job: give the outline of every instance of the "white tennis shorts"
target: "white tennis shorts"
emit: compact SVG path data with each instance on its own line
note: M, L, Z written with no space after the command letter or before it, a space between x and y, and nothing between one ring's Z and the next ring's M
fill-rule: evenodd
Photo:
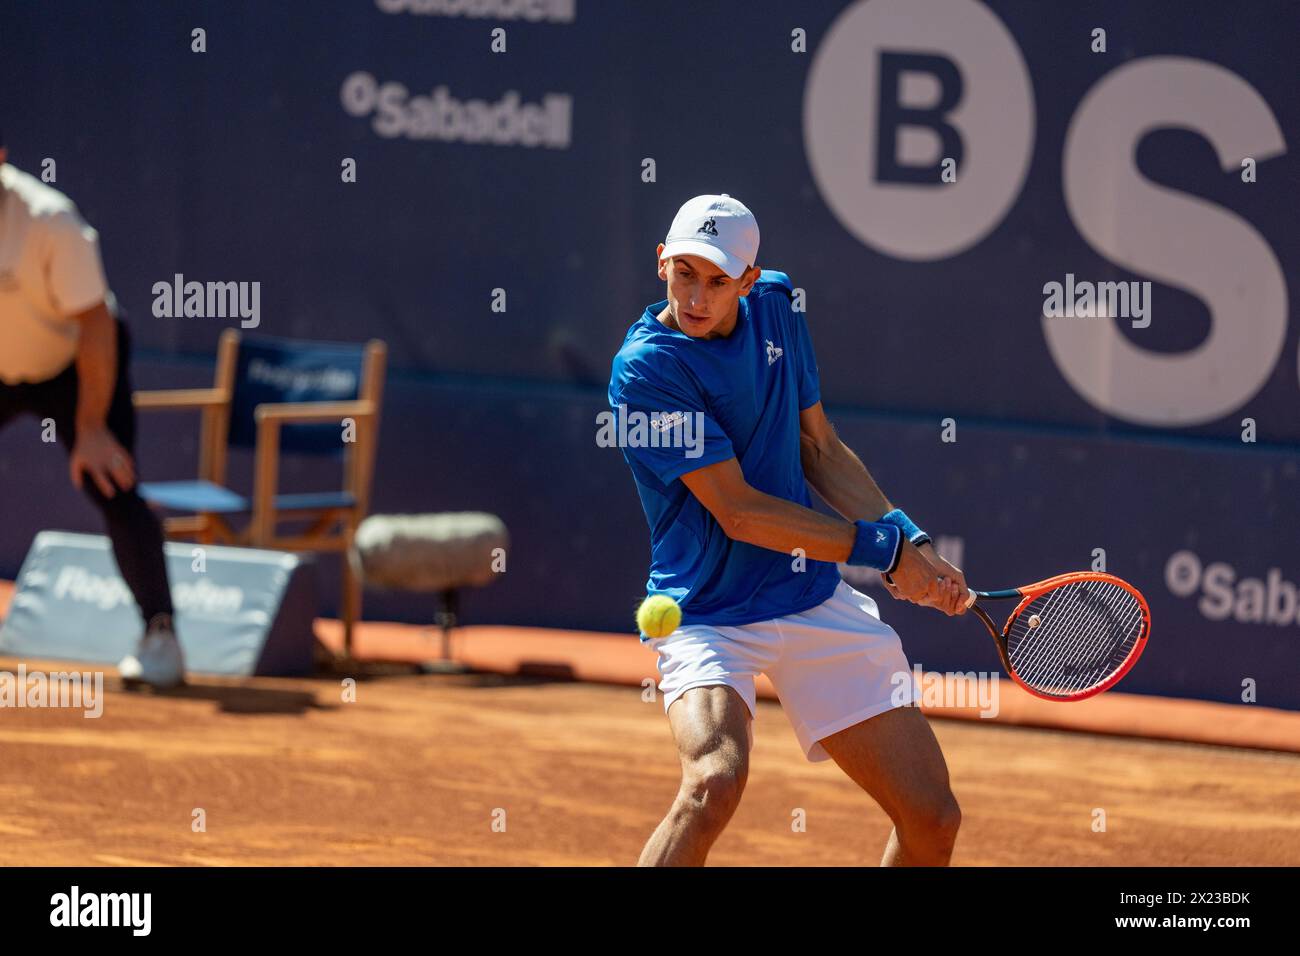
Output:
M664 637L645 642L657 653L665 713L684 692L694 687L724 685L736 689L756 718L755 676L763 672L771 681L809 762L825 761L830 757L817 741L867 719L918 699L915 681L897 633L880 619L876 602L841 580L833 594L824 602L804 612L741 626L687 625Z

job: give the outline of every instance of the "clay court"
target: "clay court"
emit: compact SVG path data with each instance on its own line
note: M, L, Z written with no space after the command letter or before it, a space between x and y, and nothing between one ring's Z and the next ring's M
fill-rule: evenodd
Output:
M420 675L403 665L370 664L355 672L355 702L343 701L345 673L304 679L193 679L190 686L169 694L127 691L109 670L102 718L86 720L78 710L10 709L0 715L0 865L631 865L675 793L677 764L661 702L643 700L641 688L513 674ZM1287 753L1001 725L986 721L933 719L965 817L954 865L1293 865L1300 861L1300 757ZM830 763L808 764L776 702L761 699L750 780L741 808L709 858L712 865L876 865L890 828L885 814ZM1092 813L1099 806L1107 813L1107 833L1092 832ZM196 807L206 813L206 833L190 829ZM791 830L799 809L806 813L806 833ZM493 829L503 810L505 832Z

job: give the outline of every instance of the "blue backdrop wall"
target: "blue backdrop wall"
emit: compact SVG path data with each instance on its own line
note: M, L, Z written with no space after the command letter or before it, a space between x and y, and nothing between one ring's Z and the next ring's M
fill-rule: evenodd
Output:
M791 274L817 348L824 399L838 427L892 495L945 540L975 582L993 588L1103 561L1147 592L1156 624L1151 646L1126 688L1238 701L1244 680L1258 681L1260 703L1300 708L1300 563L1292 550L1300 527L1300 325L1292 319L1300 258L1296 4L976 2L972 0L865 0L859 3L378 0L307 4L60 2L7 6L0 18L0 119L15 166L52 176L99 231L107 273L135 333L137 387L207 384L218 334L238 318L157 316L156 282L260 282L259 334L342 341L387 340L392 359L373 505L375 511L486 510L502 515L513 534L507 575L465 603L468 620L630 631L649 555L639 504L619 452L594 441L610 360L631 321L663 293L652 255L679 203L697 193L725 191L746 201L764 229L759 264ZM37 529L97 530L95 515L67 484L64 461L27 422L0 433L0 574L13 577ZM887 605L915 661L942 670L996 665L976 625ZM1142 307L1091 318L1045 316L1050 283L1151 283ZM195 437L188 421L167 416L142 421L141 471L153 479L192 476ZM417 620L431 613L421 601L371 594L367 614ZM286 469L286 488L319 488L322 478L308 462Z

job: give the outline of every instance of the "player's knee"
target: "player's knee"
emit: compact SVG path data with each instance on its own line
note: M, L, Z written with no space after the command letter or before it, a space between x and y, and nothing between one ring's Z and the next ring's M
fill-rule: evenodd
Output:
M954 797L949 793L944 810L938 820L938 827L941 833L950 841L955 840L957 833L960 828L962 820L962 814L960 806Z
M916 835L923 835L929 842L951 844L955 839L961 824L962 816L960 807L951 791L946 789L942 792L915 802L907 815L906 828Z
M744 766L727 763L713 762L700 767L691 768L684 774L680 797L685 811L721 825L727 821L738 807L745 785L746 771Z

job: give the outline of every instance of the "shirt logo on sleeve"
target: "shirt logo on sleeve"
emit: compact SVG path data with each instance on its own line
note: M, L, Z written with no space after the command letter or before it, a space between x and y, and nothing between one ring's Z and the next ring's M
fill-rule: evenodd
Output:
M783 348L776 346L771 339L766 340L766 350L768 365L771 366L783 355Z

